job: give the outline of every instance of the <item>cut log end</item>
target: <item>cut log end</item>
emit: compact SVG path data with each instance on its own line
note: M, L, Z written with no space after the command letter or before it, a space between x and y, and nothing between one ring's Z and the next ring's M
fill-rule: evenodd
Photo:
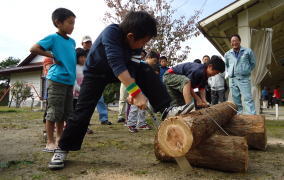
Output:
M193 140L191 129L187 126L186 125L184 121L178 117L172 117L163 122L159 128L158 134L158 138L159 144L163 152L172 157L179 157L183 156L188 152L191 147Z

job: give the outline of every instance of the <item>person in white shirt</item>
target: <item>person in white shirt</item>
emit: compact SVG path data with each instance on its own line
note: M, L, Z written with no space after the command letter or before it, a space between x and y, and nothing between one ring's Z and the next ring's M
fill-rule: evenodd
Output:
M209 78L208 81L209 86L210 84L211 92L211 104L214 105L225 101L225 78L224 80L225 75L224 73L220 73L216 75Z

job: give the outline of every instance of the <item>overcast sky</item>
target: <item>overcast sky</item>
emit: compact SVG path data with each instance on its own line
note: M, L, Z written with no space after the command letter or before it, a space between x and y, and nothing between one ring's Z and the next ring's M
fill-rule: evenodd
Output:
M78 48L83 35L90 35L94 40L107 24L104 24L102 20L107 9L104 0L3 0L0 4L0 61L10 56L16 57L22 60L28 56L30 47L38 41L47 35L56 32L56 29L52 23L51 18L51 14L57 7L64 7L73 11L76 16L75 28L71 36L76 42ZM198 10L203 7L204 9L202 14L200 20L222 8L234 1L235 0L175 0L173 7L176 8L179 15L184 15L188 17L192 14L194 10ZM205 54L211 55L215 54L219 54L217 51L203 35L198 36L200 37L190 39L187 43L192 48L188 60L192 61L193 59L200 58Z

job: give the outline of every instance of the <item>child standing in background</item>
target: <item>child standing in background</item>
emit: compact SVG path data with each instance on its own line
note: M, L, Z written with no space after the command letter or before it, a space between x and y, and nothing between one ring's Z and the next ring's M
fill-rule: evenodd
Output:
M124 122L124 125L127 126L127 121L129 114L130 110L130 106L132 106L127 102L128 92L126 90L125 84L124 86L123 83L121 83L120 88L119 105L118 121L116 122L120 123ZM147 53L144 49L141 52L141 61L145 61L145 60ZM134 131L136 131L135 129Z
M165 72L169 69L168 64L168 62L167 57L163 56L161 56L160 59L160 78L162 82L163 80L163 76Z
M76 106L78 99L80 91L80 87L82 83L84 75L83 76L83 71L84 65L86 61L87 53L87 51L82 48L77 48L76 51L77 64L76 67L76 79L74 84L73 95L73 111L75 111ZM89 134L93 134L95 132L88 127L87 132L85 133Z
M42 97L46 102L46 106L45 111L43 117L44 128L43 133L44 140L45 142L47 141L46 126L46 118L48 102L47 99L48 95L47 90L48 85L46 77L48 73L48 71L52 64L54 63L52 58L46 57L43 60L43 70L42 74L43 86L43 93ZM47 149L43 149L44 152Z
M73 86L76 76L76 56L75 47L76 45L74 40L67 35L71 34L73 32L75 21L75 14L71 11L67 9L63 8L57 8L52 14L52 19L53 23L58 30L58 32L47 36L38 42L32 47L30 51L35 54L46 56L54 59L55 64L50 67L47 77L48 81L48 103L46 120L47 139L47 143L45 149L48 152L52 152L58 147L58 142L62 134L64 125L64 120L66 120L72 112ZM56 141L54 138L54 128L56 124Z
M145 110L140 109L135 105L131 105L130 108L127 122L127 126L130 132L134 133L138 132L139 128L141 130L148 130L152 129L147 123L145 117L146 113ZM155 52L151 51L146 57L146 63L150 65L154 71L156 66L158 66L158 54ZM138 59L141 59L140 55ZM157 75L160 73L156 73ZM137 59L137 56L136 57Z
M74 84L73 95L73 110L75 110L75 109L79 95L80 91L80 87L82 83L84 75L83 74L83 68L86 60L87 54L85 50L81 48L77 48L76 51L77 64L76 67L76 79Z

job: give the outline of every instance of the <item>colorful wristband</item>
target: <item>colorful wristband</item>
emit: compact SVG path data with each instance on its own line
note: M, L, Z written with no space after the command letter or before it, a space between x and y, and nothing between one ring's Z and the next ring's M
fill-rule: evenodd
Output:
M140 93L141 91L141 90L135 82L131 84L126 88L126 89L130 96L134 97Z

